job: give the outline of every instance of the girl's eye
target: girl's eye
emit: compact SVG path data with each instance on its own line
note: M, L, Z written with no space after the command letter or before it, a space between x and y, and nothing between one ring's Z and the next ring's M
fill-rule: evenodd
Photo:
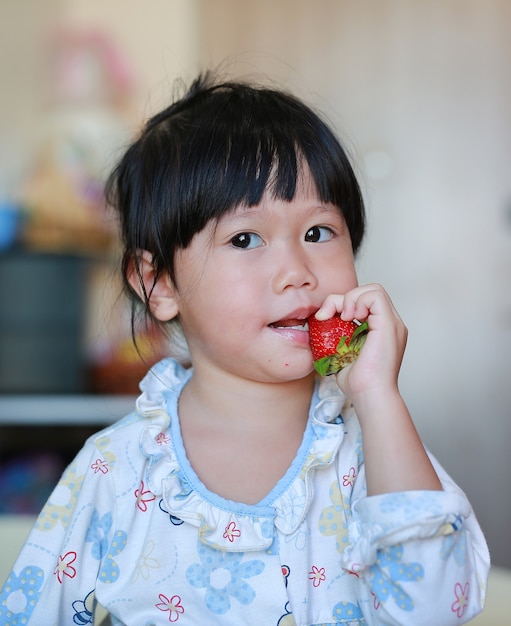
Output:
M314 226L308 230L305 236L305 242L322 242L330 240L333 236L333 232L331 228L324 226Z
M262 245L262 240L260 236L256 234L248 232L243 232L245 233L240 233L234 236L230 241L233 246L237 248L246 249L252 249L258 247Z

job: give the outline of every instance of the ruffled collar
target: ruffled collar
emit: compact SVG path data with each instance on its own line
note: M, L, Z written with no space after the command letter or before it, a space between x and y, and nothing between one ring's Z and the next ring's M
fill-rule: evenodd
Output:
M209 491L199 479L187 459L181 436L177 407L179 394L193 373L171 359L165 359L154 366L141 383L142 394L137 401L137 411L149 420L141 435L141 451L149 460L145 480L152 493L162 497L165 510L170 514L196 527L201 541L213 548L232 551L244 551L269 549L273 541L275 527L284 534L288 535L296 531L306 516L313 496L312 478L315 470L334 461L344 433L344 428L341 413L345 400L332 377L322 379L316 384L304 438L295 459L285 475L262 501L255 505L248 505L227 500Z

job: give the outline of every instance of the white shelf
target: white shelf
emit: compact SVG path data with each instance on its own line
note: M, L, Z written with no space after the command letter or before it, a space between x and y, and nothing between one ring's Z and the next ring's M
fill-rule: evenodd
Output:
M0 425L64 425L75 426L91 424L109 424L129 413L135 409L135 396L107 396L85 395L14 395L10 396L0 396Z

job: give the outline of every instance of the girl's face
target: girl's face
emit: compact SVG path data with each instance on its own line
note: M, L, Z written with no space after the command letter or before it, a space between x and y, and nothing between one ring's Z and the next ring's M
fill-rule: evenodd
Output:
M357 286L357 281L350 237L343 217L336 206L323 203L318 199L313 183L307 170L292 202L272 199L267 193L256 207L240 207L196 234L187 248L178 252L175 266L180 320L189 345L192 362L197 372L217 369L234 376L261 382L283 382L307 377L314 370L305 320L320 307L327 295L334 293L343 294Z

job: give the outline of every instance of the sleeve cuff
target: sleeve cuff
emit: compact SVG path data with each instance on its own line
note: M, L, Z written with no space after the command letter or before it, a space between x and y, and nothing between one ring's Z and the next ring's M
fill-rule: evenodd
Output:
M470 504L461 494L443 491L409 491L366 497L355 503L352 510L353 515L348 527L350 542L342 554L342 566L349 571L360 572L375 563L378 550L393 545L419 539L423 539L453 533L462 527L465 519L471 514Z

